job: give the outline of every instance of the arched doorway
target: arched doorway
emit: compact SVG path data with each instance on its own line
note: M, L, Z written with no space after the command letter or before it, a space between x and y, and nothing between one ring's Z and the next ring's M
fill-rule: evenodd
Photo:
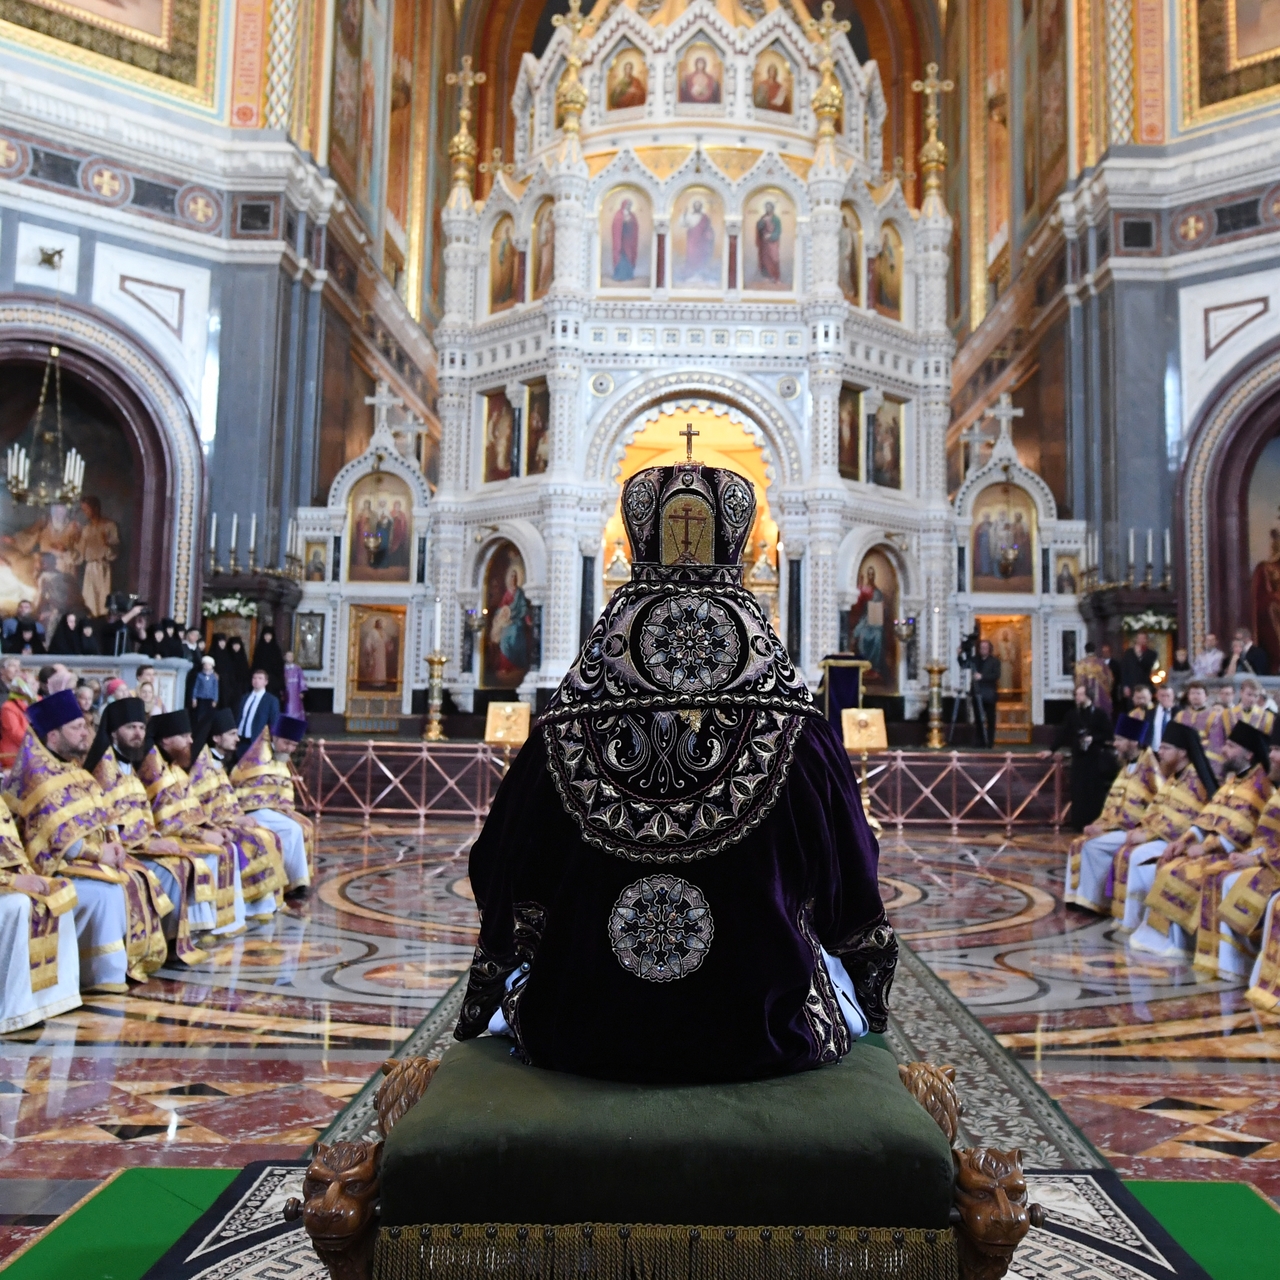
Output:
M1225 649L1236 628L1248 627L1267 651L1272 671L1280 669L1280 350L1272 346L1234 373L1211 402L1195 432L1183 472L1179 504L1186 531L1184 572L1186 635L1193 653L1201 647L1206 631L1215 633Z
M107 593L123 592L148 600L158 617L171 606L167 548L172 517L164 452L151 416L127 384L104 365L81 351L59 344L58 370L47 369L50 347L41 341L0 339L0 451L19 441L30 450L32 424L44 390L43 420L53 423L61 406L64 441L79 452L86 463L82 501L76 508L45 508L16 503L6 488L0 487L0 612L11 612L21 598L32 600L48 631L66 611L104 613Z
M688 426L698 433L693 439L693 457L706 465L730 469L750 479L757 503L756 521L744 555L746 585L756 593L774 624L779 626L778 560L779 546L778 526L770 510L767 492L772 479L769 462L752 426L739 414L723 403L701 402L691 406L665 405L647 415L647 419L626 444L617 477L619 484L646 467L670 465L686 458L686 441L680 433ZM629 576L630 551L621 514L620 494L605 527L603 541L604 591L606 597Z

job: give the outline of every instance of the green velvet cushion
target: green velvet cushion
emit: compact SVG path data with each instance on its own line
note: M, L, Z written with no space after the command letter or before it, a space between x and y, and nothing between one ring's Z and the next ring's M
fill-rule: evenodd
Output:
M660 1086L608 1082L526 1067L511 1057L509 1039L483 1038L450 1049L425 1096L393 1129L383 1154L383 1226L431 1223L583 1223L946 1227L952 1198L952 1164L948 1143L936 1124L899 1082L894 1059L886 1051L861 1043L838 1065L762 1081L716 1085Z

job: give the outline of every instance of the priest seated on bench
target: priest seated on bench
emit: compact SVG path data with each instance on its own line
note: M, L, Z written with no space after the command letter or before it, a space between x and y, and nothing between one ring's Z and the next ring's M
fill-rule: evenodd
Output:
M751 484L732 472L691 464L645 470L625 485L622 506L634 556L632 581L618 590L501 786L469 863L482 928L457 1037L468 1040L486 1030L512 1036L525 1062L578 1074L641 1081L743 1081L837 1063L867 1030L882 1031L897 949L877 886L878 845L865 820L847 754L750 592L742 588L741 552L755 521Z
M289 1216L300 1216L334 1277L644 1276L649 1280L794 1274L996 1280L1032 1221L1017 1151L953 1150L959 1105L950 1068L897 1064L880 1041L899 948L877 888L877 853L847 754L742 578L741 552L755 525L755 496L746 478L690 460L639 472L623 486L622 509L634 555L631 581L617 590L503 781L469 861L482 926L452 1047L438 1063L417 1057L391 1064L377 1101L382 1143L321 1143Z

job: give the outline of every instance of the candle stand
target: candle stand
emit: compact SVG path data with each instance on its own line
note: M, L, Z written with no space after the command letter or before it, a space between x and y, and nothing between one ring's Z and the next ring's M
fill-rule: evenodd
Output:
M442 726L443 677L448 655L438 649L425 657L429 669L427 722L423 735L423 741L434 742L447 741Z
M924 665L929 677L928 726L926 745L929 750L941 750L945 745L943 726L942 687L942 675L947 669L947 664L935 659Z

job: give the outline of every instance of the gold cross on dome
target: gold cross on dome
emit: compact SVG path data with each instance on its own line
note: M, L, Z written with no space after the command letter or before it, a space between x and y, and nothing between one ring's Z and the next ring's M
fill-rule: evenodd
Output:
M570 37L569 58L581 57L582 47L581 32L587 21L586 17L580 13L581 0L569 0L568 14L555 14L551 19L553 26L557 28L563 26L569 29Z
M460 97L460 109L469 112L472 86L486 83L486 73L482 71L473 73L471 69L473 61L471 55L464 55L462 59L462 69L458 72L449 72L446 76L446 84L450 86L460 85L462 89Z
M932 62L926 66L926 76L924 80L914 80L911 91L924 94L926 101L926 127L936 131L939 120L939 99L941 94L952 92L955 86L953 81L938 79L938 63Z
M687 423L684 431L677 433L686 440L686 461L692 461L692 447L693 439L701 434L700 431L693 429L691 423Z
M806 30L817 39L824 56L831 56L831 39L836 33L847 32L852 28L850 22L846 20L838 21L834 20L834 0L824 0L821 20L810 19L806 26Z
M116 197L122 189L122 182L119 176L109 169L101 169L94 173L91 180L92 185L99 194L109 199Z
M504 164L502 160L503 150L499 146L492 149L492 160L483 162L479 166L479 171L483 174L493 174L495 178L500 173L513 174L515 169L514 163L508 162Z

